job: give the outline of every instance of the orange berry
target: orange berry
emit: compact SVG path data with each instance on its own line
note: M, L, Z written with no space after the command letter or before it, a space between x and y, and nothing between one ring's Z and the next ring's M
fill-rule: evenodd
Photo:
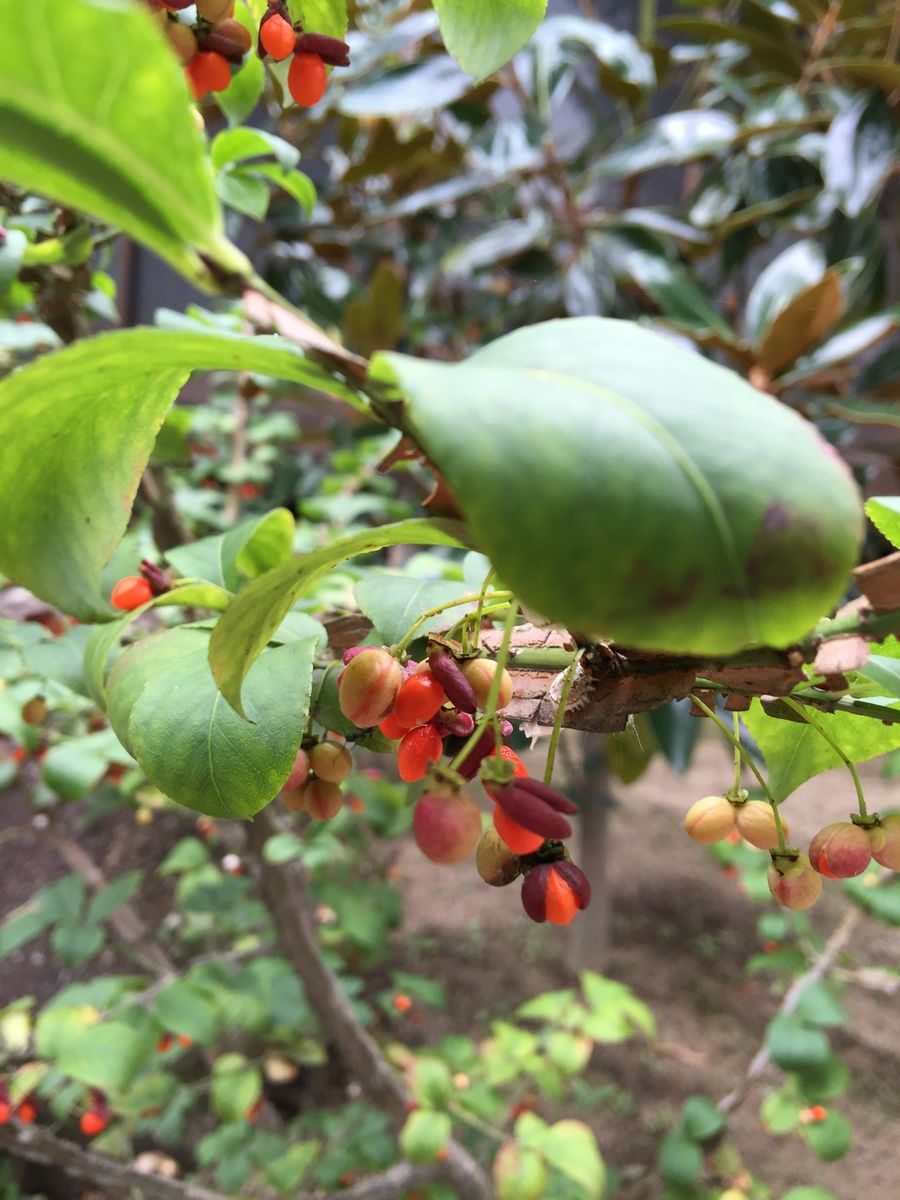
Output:
M282 61L290 56L294 51L296 39L296 34L290 23L280 13L275 13L264 20L260 28L259 39L262 47L269 56L276 61Z
M12 1115L12 1105L5 1099L0 1101L0 1125L7 1124Z
M119 580L112 589L110 601L113 607L123 611L131 611L147 603L153 599L153 593L149 582L141 576L128 576Z
M26 1100L21 1103L17 1108L14 1115L22 1123L27 1124L31 1124L35 1122L37 1117L37 1111L34 1105L30 1102Z
M82 1115L80 1122L81 1133L90 1138L96 1137L106 1129L108 1122L108 1117L102 1112L92 1108Z
M518 855L523 855L533 853L543 845L544 837L529 830L520 825L506 814L498 805L494 810L493 819L494 827L498 835L508 848Z
M523 906L529 918L539 923L546 921L558 925L566 925L570 923L578 911L588 907L591 899L591 889L589 881L579 867L569 861L558 861L548 864L541 864L529 871L523 884L521 897Z
M185 1048L189 1047L193 1045L193 1039L186 1035L178 1035L177 1040L179 1045Z
M428 670L410 676L402 685L398 693L391 717L408 729L429 721L436 715L446 700L446 694L443 687Z
M378 726L379 731L389 740L393 741L401 739L405 733L409 731L409 727L399 722L393 713L385 718Z
M401 740L397 756L398 772L403 782L413 782L423 779L428 772L429 764L439 759L443 749L443 742L439 730L432 724L415 727L405 734Z
M288 74L288 89L295 102L302 107L311 107L318 103L324 94L327 83L327 73L322 59L317 54L301 53L294 55Z
M157 1043L156 1050L160 1053L166 1053L171 1047L173 1040L171 1034L165 1034Z

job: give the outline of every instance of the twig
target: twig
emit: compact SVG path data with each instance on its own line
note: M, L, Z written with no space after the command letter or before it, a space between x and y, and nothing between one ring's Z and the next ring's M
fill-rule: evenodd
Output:
M264 896L279 933L285 953L303 984L307 997L348 1071L358 1082L372 1101L398 1120L403 1119L409 1096L402 1082L383 1057L375 1041L357 1020L337 978L323 959L311 911L306 870L299 862L273 863L267 861L263 852L268 839L279 832L279 824L269 809L265 809L247 826L247 847L258 872ZM490 1200L492 1191L489 1181L479 1165L459 1143L452 1139L447 1148L447 1157L440 1167L440 1173L456 1190L461 1200Z
M77 1146L38 1126L24 1126L14 1123L0 1127L0 1154L52 1168L72 1178L85 1181L95 1186L133 1192L147 1200L227 1200L221 1194L194 1183L167 1179L155 1175L141 1173L122 1163ZM416 1167L404 1162L329 1196L316 1193L320 1200L395 1200L409 1189L426 1183L436 1175L435 1167Z
M786 993L776 1015L789 1016L797 1007L805 991L809 986L825 977L834 967L837 958L850 940L863 919L862 910L853 907L847 912L831 934L825 946L808 971L794 981ZM764 1043L751 1061L743 1077L736 1087L718 1102L718 1110L727 1115L735 1111L748 1097L756 1080L763 1074L770 1062L769 1048Z
M237 479L246 463L248 439L248 426L252 401L260 390L248 375L241 375L236 392L233 411L234 424L231 435L231 455L229 467L231 481L228 485L222 512L222 519L225 527L230 527L236 520L240 512L240 484Z
M164 551L177 547L194 540L191 532L182 518L176 506L168 481L162 468L147 466L141 479L140 492L152 511L151 524L155 543L159 550Z

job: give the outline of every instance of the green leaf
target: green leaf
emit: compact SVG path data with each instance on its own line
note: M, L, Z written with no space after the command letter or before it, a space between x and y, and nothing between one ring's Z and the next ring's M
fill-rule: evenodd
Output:
M708 1097L698 1095L689 1097L682 1109L682 1127L687 1136L698 1142L705 1142L718 1134L727 1122L724 1115Z
M257 173L285 192L298 202L307 216L311 215L315 206L317 193L312 180L301 171L283 168L279 163L261 163L254 168Z
M540 1155L534 1150L524 1147L514 1140L508 1140L502 1145L495 1158L492 1169L498 1200L543 1200L547 1193L547 1169Z
M110 722L120 739L126 744L151 782L173 800L216 817L250 817L272 800L289 774L307 720L315 645L313 640L293 642L266 652L248 678L246 699L249 723L241 720L224 702L215 686L207 659L209 639L204 630L180 628L149 636L124 651L110 673L108 684Z
M243 66L233 75L231 83L225 91L216 94L216 102L228 119L231 125L238 125L249 117L254 112L263 94L266 78L265 67L255 54L251 53L245 58Z
M782 800L809 778L842 765L842 760L818 731L808 724L771 717L764 712L758 700L754 700L752 706L741 718L755 739L764 757L768 771L768 782L776 801ZM813 719L829 733L853 763L863 762L900 746L900 724L884 725L877 721L850 714L816 712Z
M269 838L263 848L263 857L266 862L276 864L284 863L302 857L305 848L303 841L294 834L289 832L284 832Z
M174 846L157 869L157 873L161 875L175 874L184 872L205 864L209 860L209 855L206 847L198 838L188 837L181 840Z
M603 1193L606 1171L593 1133L587 1125L580 1121L567 1119L555 1123L547 1129L541 1141L540 1150L547 1163L585 1190L590 1197L600 1197Z
M60 1072L84 1084L106 1091L114 1091L129 1086L153 1050L154 1041L146 1029L139 1029L118 1021L101 1024L85 1024L83 1018L77 1018L60 1028L52 1049L43 1046L39 1036L38 1047L41 1053L54 1058ZM73 1010L57 1010L61 1015ZM39 1031L43 1018L38 1023Z
M471 77L446 55L436 55L410 65L380 74L373 80L367 80L346 89L337 102L338 111L343 115L362 119L375 117L400 118L411 116L421 119L423 113L447 106L462 98L474 86Z
M264 220L269 206L270 192L265 182L252 171L236 168L220 173L216 179L216 190L219 197L227 206L257 221Z
M389 645L399 641L421 614L466 593L466 588L459 581L445 580L421 580L404 575L373 572L368 574L355 586L355 597L361 610L371 621L385 643ZM416 636L422 636L442 626L446 628L466 611L473 609L474 604L447 609L442 613L423 622Z
M221 612L225 610L232 597L231 592L221 587L203 582L173 587L170 591L156 598L153 602L153 607L157 608L161 607L182 606L200 608Z
M753 54L755 61L791 79L797 79L801 73L802 61L794 50L792 41L784 36L775 36L773 31L762 31L749 22L733 23L687 17L667 17L660 22L660 28L676 32L684 37L700 41L707 45L719 42L739 43L747 47Z
M445 1113L427 1109L417 1109L410 1114L400 1132L399 1137L400 1148L405 1157L411 1162L418 1165L424 1165L434 1162L438 1154L446 1145L452 1135L452 1125L450 1117Z
M878 877L869 872L844 882L843 890L862 907L887 924L900 927L900 877L893 875L874 886L873 882Z
M300 158L300 152L292 144L273 134L261 129L243 127L222 131L213 139L210 149L210 156L213 167L218 170L230 163L241 162L259 157L274 157L283 168L295 167Z
M800 1186L802 1187L792 1188L781 1197L781 1200L838 1200L833 1192L814 1186Z
M235 592L246 579L255 577L276 566L290 556L295 530L295 520L292 513L284 508L277 508L261 516L246 519L224 534L204 538L167 552L166 559L181 575L201 578Z
M633 249L624 255L622 265L625 277L635 282L657 304L664 315L680 326L688 328L699 333L713 331L729 342L735 342L735 335L729 324L722 318L709 298L680 264L674 264L661 255Z
M41 934L55 919L35 898L21 909L15 910L0 925L0 960L6 957Z
M590 1060L594 1046L593 1040L586 1037L579 1037L564 1031L558 1030L552 1032L547 1036L546 1049L547 1056L563 1075L575 1075L584 1070Z
M883 94L879 90L854 96L832 121L827 133L823 166L823 174L826 187L849 217L856 218L875 200L896 159L898 138L896 122Z
M449 53L476 79L482 79L496 71L524 46L540 24L546 10L546 0L506 0L500 5L486 5L480 0L434 0L434 7L439 17L443 39Z
M221 1055L214 1063L211 1084L211 1102L214 1110L224 1121L237 1121L245 1118L248 1110L252 1108L262 1095L262 1077L259 1068L249 1064L243 1055L235 1053Z
M398 384L407 398L404 425L447 479L473 534L505 583L548 620L643 649L692 654L732 653L752 643L783 646L802 635L840 598L857 555L862 515L855 484L815 429L778 402L757 392L736 375L631 322L581 318L535 325L502 338L456 366L392 354L377 354L372 371L378 382ZM818 498L829 494L827 510Z
M654 737L670 766L681 775L690 765L694 749L698 740L702 723L690 715L690 700L673 701L648 713Z
M865 510L867 516L881 533L895 546L900 548L900 497L882 497L870 498L866 503Z
M167 1031L187 1037L202 1044L213 1043L221 1029L219 1012L215 1004L202 992L185 980L177 980L164 989L156 999L154 1014Z
M441 1108L445 1107L453 1091L453 1082L449 1067L441 1059L427 1055L416 1058L412 1074L412 1088L417 1100L424 1105L434 1108Z
M24 19L9 20L0 48L0 172L7 182L47 195L59 203L102 219L149 246L194 282L211 290L219 290L201 255L229 273L250 273L249 262L225 237L206 156L203 133L198 129L184 74L152 15L143 6L110 0L101 5L85 0L68 0L62 7L53 0L31 0Z
M799 1123L799 1114L803 1105L792 1087L770 1093L760 1105L760 1116L765 1130L775 1135L781 1135L791 1132Z
M636 127L594 165L591 173L596 178L616 178L639 174L658 167L676 165L723 153L731 144L738 130L736 121L726 113L707 110L687 110L667 114Z
M309 554L294 558L255 580L234 599L213 632L209 650L210 664L219 689L236 712L241 713L241 688L247 672L298 598L313 588L333 567L350 558L397 544L471 546L464 527L460 522L445 520L411 519L348 536Z
M62 921L55 926L51 938L51 943L55 953L66 966L80 965L94 957L103 947L105 940L104 930L100 926L71 921Z
M86 921L98 923L108 919L135 894L142 881L144 871L136 869L122 874L102 888L90 900L86 916Z
M163 418L192 370L228 370L266 373L348 397L350 393L281 338L254 338L217 333L137 329L86 339L19 369L0 382L0 491L4 496L4 519L0 528L0 569L39 596L83 620L108 620L113 613L99 587L100 573L125 532L134 497Z
M802 1126L803 1136L815 1154L825 1162L833 1162L844 1156L850 1148L852 1141L852 1128L847 1120L839 1113L830 1109L824 1119Z
M304 28L338 38L343 38L348 26L347 7L346 0L289 0L289 9L293 18L302 20Z
M849 1021L849 1015L837 999L832 988L824 981L818 980L809 984L803 991L794 1011L799 1018L815 1025L825 1027L839 1026Z
M766 1034L766 1044L772 1061L784 1070L800 1071L808 1067L820 1067L826 1063L830 1055L829 1039L818 1030L809 1028L800 1018L779 1014L771 1021Z
M680 1132L670 1132L663 1137L660 1147L659 1158L659 1172L668 1184L688 1189L695 1189L702 1173L703 1155L701 1148L696 1142Z
M288 1194L296 1190L319 1154L320 1144L314 1141L294 1142L284 1154L266 1164L265 1171L267 1181L278 1191L283 1194Z

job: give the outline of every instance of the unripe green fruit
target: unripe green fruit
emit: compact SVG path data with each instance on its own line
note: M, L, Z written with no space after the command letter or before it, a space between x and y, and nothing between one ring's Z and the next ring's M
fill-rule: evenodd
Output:
M400 663L385 650L378 648L368 648L351 659L342 672L339 685L339 703L342 713L359 728L372 728L386 718L392 709L404 677Z
M458 863L473 854L481 833L481 814L475 802L464 793L431 791L423 794L416 803L413 818L413 831L416 842L423 854L434 862L446 865Z
M761 801L748 801L735 809L736 827L741 836L752 845L763 850L772 850L778 847L778 837L776 823L771 805ZM782 824L785 837L789 835L789 827L782 817Z
M494 887L505 886L513 882L522 873L521 858L511 850L500 837L494 828L488 828L481 836L476 849L476 868L483 881Z
M320 779L336 784L340 783L350 775L353 765L352 756L347 748L335 742L322 742L312 747L308 754L311 768Z
M881 828L885 839L883 845L878 849L873 849L873 857L881 865L895 871L900 871L900 814L891 814L881 819Z
M328 820L336 816L343 806L343 795L340 789L336 784L314 777L307 782L301 790L305 806L313 818L320 820Z
M461 664L462 673L472 688L479 710L485 708L497 665L494 660L486 658L478 658L469 660ZM502 673L497 703L497 709L503 709L511 702L513 694L513 679L505 668Z
M801 854L796 861L781 859L773 862L768 871L768 887L774 898L785 907L797 911L809 908L820 898L822 890L822 879L812 868L806 855Z
M523 1146L515 1140L509 1140L503 1144L494 1161L492 1173L499 1200L542 1200L546 1193L548 1179L546 1166L538 1153Z
M696 802L688 811L684 819L684 826L689 835L694 841L704 845L714 844L727 836L735 826L736 816L734 807L724 796L708 796Z
M861 874L868 866L872 857L872 850L865 829L848 822L836 822L826 826L815 835L809 846L809 859L814 869L829 878L849 878Z

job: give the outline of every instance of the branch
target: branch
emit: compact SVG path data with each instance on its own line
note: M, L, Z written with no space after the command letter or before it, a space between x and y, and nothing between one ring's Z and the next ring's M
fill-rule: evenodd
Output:
M281 864L267 862L263 853L265 843L280 829L270 809L263 809L246 828L248 849L256 864L264 896L279 933L286 954L303 985L309 1000L348 1071L359 1083L372 1101L399 1121L404 1118L406 1103L410 1098L402 1082L384 1059L376 1042L358 1022L337 978L323 958L311 912L306 871L298 861ZM439 1172L457 1191L461 1200L490 1200L492 1191L489 1181L479 1165L459 1143L452 1141L447 1145L448 1155Z
M786 993L776 1015L790 1015L796 1008L806 988L825 977L834 967L838 957L852 937L863 918L862 910L852 907L844 916L832 933L823 949L806 972L795 980ZM763 1074L770 1062L769 1051L764 1042L751 1061L743 1077L734 1090L720 1100L717 1106L722 1113L730 1115L745 1101L757 1079Z
M40 1127L21 1125L17 1122L0 1127L0 1154L55 1169L72 1178L85 1181L97 1187L135 1192L146 1200L228 1200L221 1194L194 1183L166 1179L159 1176L139 1172L124 1164L68 1142ZM394 1200L411 1188L427 1183L437 1174L434 1167L415 1167L407 1163L399 1163L380 1174L364 1179L350 1188L328 1196L316 1193L320 1200Z

